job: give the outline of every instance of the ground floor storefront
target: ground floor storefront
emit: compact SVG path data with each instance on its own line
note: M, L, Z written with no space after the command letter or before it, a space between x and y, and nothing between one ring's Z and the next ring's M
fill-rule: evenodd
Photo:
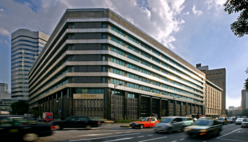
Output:
M114 89L110 88L67 88L43 98L30 105L31 108L37 107L41 112L52 112L54 116L54 119L59 119L63 120L71 116L80 116L99 117L104 118L109 120L130 119L136 119L142 117L150 116L154 116L159 118L167 116L190 116L204 115L204 106L197 104L193 102L184 102L176 98L168 98L156 96L151 96L140 94L119 90L114 91Z

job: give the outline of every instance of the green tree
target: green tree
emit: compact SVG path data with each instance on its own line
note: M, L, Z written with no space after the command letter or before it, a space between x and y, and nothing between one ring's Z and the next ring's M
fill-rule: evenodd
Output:
M248 77L245 81L245 88L248 92Z
M24 113L28 113L28 109L29 105L24 101L20 101L12 103L11 107L12 109L12 114L17 115L15 114L20 115L24 115Z
M234 22L231 24L231 29L234 34L239 37L241 37L245 35L243 34L248 34L248 1L246 0L227 0L225 4L224 3L225 8L224 10L229 14L236 13L240 12L240 16L236 19L238 20Z
M42 114L37 108L32 108L34 109L30 109L29 112L30 114L34 114L35 119L36 118L43 115Z
M245 109L245 111L244 109L240 115L241 116L248 116L248 109Z

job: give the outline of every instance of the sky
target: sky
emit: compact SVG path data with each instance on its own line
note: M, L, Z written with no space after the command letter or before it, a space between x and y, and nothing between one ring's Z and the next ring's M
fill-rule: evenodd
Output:
M244 82L247 77L245 71L248 66L247 58L248 48L248 44L247 35L240 38L234 35L230 28L230 24L237 19L239 13L235 13L230 15L224 11L224 4L226 0L192 0L188 1L182 0L62 0L1 0L0 7L0 81L9 84L9 92L11 87L11 33L21 28L29 29L35 31L40 31L46 34L50 35L67 8L109 8L117 13L163 44L164 45L190 63L194 66L198 63L202 63L202 65L208 65L210 69L226 68L226 84L227 106L240 106L241 98L241 91L244 87Z

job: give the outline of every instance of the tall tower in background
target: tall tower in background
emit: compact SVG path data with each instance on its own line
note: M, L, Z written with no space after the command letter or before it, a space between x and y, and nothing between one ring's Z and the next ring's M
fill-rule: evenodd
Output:
M196 67L200 70L206 74L206 79L210 80L210 81L218 86L222 89L223 89L222 98L222 110L221 114L225 114L226 112L226 69L224 68L219 69L215 69L209 70L208 66L202 66L201 64L197 64Z
M25 29L18 29L18 30L11 34L11 95L13 99L27 100L29 99L28 95L29 95L28 89L29 91L28 82L28 73L32 66L34 62L39 55L46 43L49 37L49 36L39 31L33 31Z

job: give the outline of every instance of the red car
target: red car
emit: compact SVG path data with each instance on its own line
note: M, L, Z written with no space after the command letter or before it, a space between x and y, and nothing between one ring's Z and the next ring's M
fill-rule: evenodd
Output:
M52 122L53 120L53 113L51 112L43 112L42 118L43 116L43 121L48 122Z
M137 127L140 127L138 128L143 129L145 127L153 127L158 123L160 122L154 117L145 117L140 119L142 120L140 121L135 121L130 123L130 125L133 129Z

